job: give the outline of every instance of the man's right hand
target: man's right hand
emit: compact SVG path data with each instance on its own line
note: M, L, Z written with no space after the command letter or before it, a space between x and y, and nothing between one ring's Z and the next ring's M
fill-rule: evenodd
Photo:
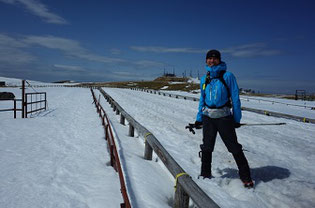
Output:
M202 127L202 122L196 121L195 122L195 128L197 129L201 129Z

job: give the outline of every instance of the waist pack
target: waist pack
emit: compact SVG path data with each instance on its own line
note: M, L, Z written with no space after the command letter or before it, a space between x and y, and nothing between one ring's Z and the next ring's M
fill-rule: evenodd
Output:
M202 112L204 113L202 114L211 118L220 118L228 116L232 115L231 114L231 112L229 107L225 106L226 107L218 108L211 108L213 109L205 107Z

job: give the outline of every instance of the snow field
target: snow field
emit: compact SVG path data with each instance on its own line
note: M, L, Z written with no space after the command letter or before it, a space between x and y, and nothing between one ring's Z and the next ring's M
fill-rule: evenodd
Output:
M109 157L104 136L104 131L92 101L92 96L89 89L73 88L36 88L37 91L47 91L49 110L33 116L29 119L13 119L13 112L0 113L0 181L0 207L118 207L122 200L118 175L109 164ZM161 143L183 168L210 197L222 207L315 207L315 157L314 124L308 124L280 118L275 118L244 111L242 123L287 122L285 126L245 126L237 129L238 138L245 151L256 186L254 190L244 189L238 177L237 169L232 156L218 136L213 156L213 164L212 171L215 178L208 180L197 179L200 169L199 146L202 140L202 133L199 129L194 136L184 127L189 123L194 122L199 102L171 98L132 90L104 88L127 112L156 136ZM128 123L124 126L118 123L120 119L101 96L102 105L113 125L117 148L119 152L128 190L133 207L172 207L175 181L155 154L153 160L149 161L143 159L144 150L143 137L128 137ZM20 88L4 88L20 98ZM284 104L279 109L286 108Z
M309 107L315 107L315 101L308 101L296 100L276 98L261 97L249 96L241 95L240 98L243 107L245 107L263 110L271 111L276 112L308 118L315 119L315 110L311 110ZM188 93L189 92L170 91L166 91L164 90L160 92L165 92L176 95L188 96L191 97L200 98L200 93L196 94ZM307 107L309 108L300 107L303 106L309 106ZM300 105L298 106L293 106L295 105Z
M120 186L117 174L112 167L108 166L109 160L104 134L99 118L92 103L92 97L89 89L57 88L42 88L38 91L46 91L48 96L49 110L29 119L15 119L7 114L1 114L0 148L1 160L0 167L1 171L0 202L1 207L116 207L123 202L120 192Z
M269 117L249 112L243 112L243 123L253 123L286 122L286 126L262 126L242 127L237 130L239 141L243 146L250 165L253 178L256 183L256 188L252 190L243 189L237 173L237 169L231 154L227 150L219 136L218 136L213 157L213 174L216 178L209 180L196 180L200 170L200 161L198 154L202 136L201 131L197 131L195 135L190 134L185 128L188 122L194 122L199 102L171 98L132 90L104 88L127 112L156 136L163 145L188 174L194 178L200 187L222 207L313 207L315 203L315 175L313 162L315 158L314 150L315 144L313 137L315 131L314 124L307 124L285 119Z

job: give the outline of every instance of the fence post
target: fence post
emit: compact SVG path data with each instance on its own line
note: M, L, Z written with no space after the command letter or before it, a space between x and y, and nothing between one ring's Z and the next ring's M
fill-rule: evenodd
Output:
M130 122L129 125L129 134L127 134L131 137L134 137L134 128Z
M146 138L145 139L145 148L144 155L144 159L148 160L152 160L153 150L151 146L149 144Z
M14 119L16 119L16 100L14 98Z
M188 208L189 206L189 196L184 190L180 184L176 182L175 198L174 201L173 208Z
M125 118L121 113L120 120L120 124L125 125Z
M108 124L105 124L105 140L108 140Z
M25 80L22 80L22 105L21 103L22 107L22 118L24 118L25 114L25 99L24 101L25 97Z
M45 110L47 110L47 100L46 91L44 95L46 96L44 96L45 98Z
M102 117L102 125L105 126L105 112L104 115Z
M118 114L120 113L118 109L116 109L116 115L120 115Z
M24 102L25 112L24 110L25 115L24 118L27 118L27 111L28 107L27 102L27 96L25 96L25 104Z

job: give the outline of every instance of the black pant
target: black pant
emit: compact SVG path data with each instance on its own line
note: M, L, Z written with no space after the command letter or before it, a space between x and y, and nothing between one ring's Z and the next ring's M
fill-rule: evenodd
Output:
M203 116L203 144L201 145L202 157L202 162L201 173L211 173L211 167L212 153L214 149L217 133L218 131L225 145L230 153L232 153L235 160L237 164L239 171L240 178L243 180L251 180L249 166L246 158L244 154L242 149L242 145L238 143L236 134L234 126L234 121L232 116L225 117L221 118L210 118L206 116Z

